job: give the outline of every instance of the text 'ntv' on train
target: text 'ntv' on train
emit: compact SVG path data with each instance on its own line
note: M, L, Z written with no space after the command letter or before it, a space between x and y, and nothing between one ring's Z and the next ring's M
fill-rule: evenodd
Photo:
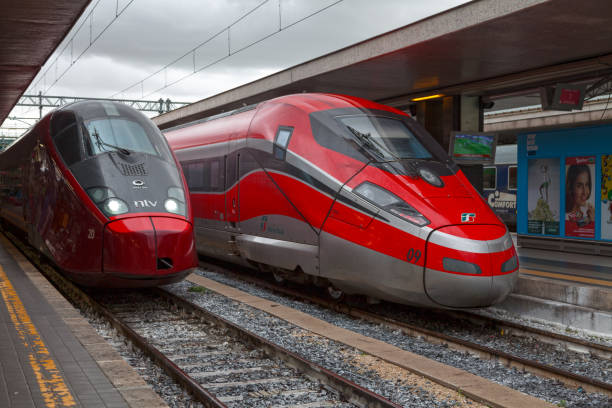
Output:
M190 204L186 199L183 174L164 137L153 123L139 112L125 105L108 101L85 101L67 105L48 114L26 133L0 154L0 218L23 232L29 242L49 258L77 283L89 286L112 287L128 287L151 286L175 282L184 278L197 264Z
M182 166L190 191L198 251L207 255L273 272L277 277L328 286L332 295L359 294L395 302L437 307L480 307L500 302L509 294L517 277L518 263L515 249L507 229L444 151L424 129L403 112L359 98L327 94L301 94L282 97L163 131Z

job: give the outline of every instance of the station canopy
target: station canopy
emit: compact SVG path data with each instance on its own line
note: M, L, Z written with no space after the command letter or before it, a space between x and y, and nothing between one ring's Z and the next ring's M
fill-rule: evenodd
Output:
M2 1L0 7L0 123L2 123L49 57L58 46L83 12L91 0L56 0L52 1L20 0L18 1Z
M574 0L479 0L465 4L393 31L340 50L165 114L153 119L162 129L286 94L304 92L329 92L353 95L398 106L417 96L425 96L433 93L475 95L487 95L508 93L563 81L568 82L600 77L612 73L612 6L609 0L591 0L578 2Z

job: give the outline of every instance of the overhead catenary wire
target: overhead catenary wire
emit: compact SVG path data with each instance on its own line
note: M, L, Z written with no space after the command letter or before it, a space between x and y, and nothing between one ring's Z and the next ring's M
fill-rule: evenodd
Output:
M119 1L117 0L115 4L115 15L94 38L93 35L93 22L92 20L94 12L102 0L98 0L78 27L74 32L69 41L67 41L61 51L56 56L54 61L49 65L45 71L39 78L34 86L29 89L36 89L40 83L47 75L53 67L55 67L56 73L56 77L52 84L47 88L41 91L43 95L59 82L64 76L110 27L129 7L135 0L129 0L127 4L123 8L119 9ZM89 44L76 57L73 55L74 49L74 41L76 37L87 22L89 20ZM64 53L70 46L70 62L64 71L57 75L58 60Z
M256 11L271 0L265 0L241 16L236 20L226 27L222 29L179 57L175 59L153 73L122 90L110 96L110 98L114 98L119 95L139 85L142 86L145 81L160 73L174 64L192 53L195 53L196 50L207 44L227 31L229 36L229 29ZM195 60L194 62L194 70L195 68ZM229 38L228 39L228 45L229 43Z
M345 0L337 0L332 3L325 6L283 27L281 19L281 14L282 10L280 5L282 0L279 0L279 26L277 30L258 39L236 50L232 51L230 33L231 28L270 1L271 0L265 0L233 22L229 25L208 38L197 46L172 61L145 78L112 95L111 98L126 92L131 89L140 86L141 90L144 91L144 82L149 79L165 71L174 64L193 53L194 65L193 71L169 83L165 81L163 86L152 91L146 94L142 91L140 99L146 98L154 94L178 83L237 54L274 36L279 33L300 23L344 1ZM195 53L198 49L214 40L227 32L228 49L227 54L199 68L195 67Z

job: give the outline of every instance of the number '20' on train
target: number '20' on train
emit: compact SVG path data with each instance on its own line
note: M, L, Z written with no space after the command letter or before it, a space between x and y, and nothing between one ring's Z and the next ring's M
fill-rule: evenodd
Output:
M171 283L182 279L197 266L190 206L186 198L183 174L165 139L156 126L140 113L125 105L106 101L86 101L67 105L46 115L32 128L0 154L0 219L20 230L30 243L55 263L69 277L79 284L104 287L139 287Z
M510 293L518 273L517 255L507 229L446 153L424 129L405 113L364 99L330 94L301 94L282 97L163 131L183 168L190 192L197 248L203 254L272 272L277 279L286 279L326 286L332 296L359 294L400 303L437 307L481 307L500 302Z

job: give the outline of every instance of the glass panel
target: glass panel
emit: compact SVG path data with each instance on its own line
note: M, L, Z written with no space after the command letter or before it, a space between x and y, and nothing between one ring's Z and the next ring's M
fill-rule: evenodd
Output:
M279 129L276 140L277 145L282 148L286 149L290 137L292 133L290 129L286 129L282 128L284 129Z
M192 190L202 190L204 186L204 167L203 163L192 163L187 166L188 168L188 187Z
M517 188L517 167L515 166L510 166L508 169L508 189L516 190Z
M219 189L219 178L220 174L219 171L220 165L219 161L214 161L210 163L210 186L212 191L218 191Z
M54 140L56 147L67 166L69 166L80 161L82 157L81 154L81 145L79 141L79 136L76 123L72 123L74 124L65 129L60 133L56 135Z
M90 154L95 155L105 152L117 150L123 148L132 151L145 153L153 155L158 155L153 145L149 139L145 131L138 123L128 120L120 118L103 118L84 122L87 132L85 132L89 140Z
M420 159L429 159L433 157L403 122L395 119L383 117L367 116L346 116L338 118L355 138L358 144L378 159L383 160L409 159L413 158Z
M486 189L495 189L496 187L496 177L497 169L494 167L485 167L483 170L484 174L483 175L483 188Z

